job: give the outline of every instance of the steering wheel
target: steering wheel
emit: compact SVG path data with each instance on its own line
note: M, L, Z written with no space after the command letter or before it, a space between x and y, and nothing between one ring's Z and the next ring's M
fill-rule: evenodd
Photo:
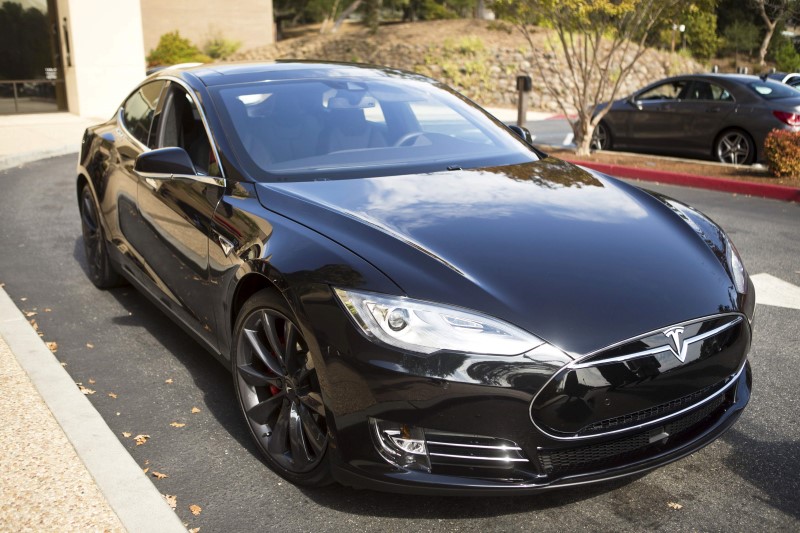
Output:
M421 131L415 131L402 135L398 140L393 143L393 147L406 146L410 146L414 143L410 143L407 141L413 140L425 134Z

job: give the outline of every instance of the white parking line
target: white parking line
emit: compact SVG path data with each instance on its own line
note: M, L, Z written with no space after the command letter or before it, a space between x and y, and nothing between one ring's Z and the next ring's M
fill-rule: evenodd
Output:
M775 306L800 310L800 287L792 284L781 279L766 273L759 273L751 277L756 290L756 300L757 304Z
M566 135L562 144L565 146L570 145L573 141L574 137L574 133L570 133Z

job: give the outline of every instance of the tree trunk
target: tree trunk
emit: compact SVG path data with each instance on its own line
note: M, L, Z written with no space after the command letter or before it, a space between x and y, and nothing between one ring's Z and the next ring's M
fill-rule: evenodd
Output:
M767 31L761 45L759 52L759 65L762 66L766 65L765 59L767 52L777 24L777 19L773 22L767 25Z
M359 7L363 0L355 0L346 8L336 20L334 25L332 29L331 28L331 33L336 33L343 22Z
M595 127L592 123L591 117L583 117L579 115L579 117L572 125L574 136L574 140L576 147L576 155L581 156L588 156L591 152L591 143Z

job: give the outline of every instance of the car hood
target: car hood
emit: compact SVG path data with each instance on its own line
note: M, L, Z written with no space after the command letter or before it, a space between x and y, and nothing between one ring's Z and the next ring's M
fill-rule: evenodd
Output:
M360 255L389 277L410 297L476 309L514 324L576 356L679 322L736 309L736 294L728 274L712 250L668 203L626 184L549 157L536 162L503 167L363 179L259 184L258 195L263 206L312 228Z

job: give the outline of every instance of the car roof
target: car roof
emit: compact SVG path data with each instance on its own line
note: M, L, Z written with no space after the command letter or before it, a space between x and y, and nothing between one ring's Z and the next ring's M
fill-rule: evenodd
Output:
M436 81L425 76L396 69L364 64L315 61L287 60L279 60L271 62L241 62L181 65L166 68L155 73L152 77L159 77L172 75L186 78L193 77L209 87L253 82L298 79L363 78L407 78L431 83Z

